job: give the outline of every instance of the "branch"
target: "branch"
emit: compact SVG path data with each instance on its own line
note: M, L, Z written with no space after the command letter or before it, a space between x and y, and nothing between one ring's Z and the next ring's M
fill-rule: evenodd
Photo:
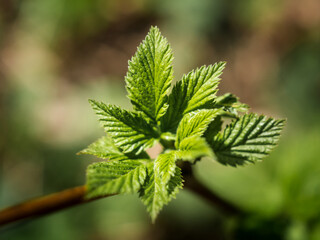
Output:
M70 207L89 202L104 197L101 197L92 199L85 199L86 186L81 186L72 188L45 196L33 199L23 203L10 207L4 209L0 211L0 226L4 225L20 220L32 217L38 217L44 215L64 209ZM115 195L115 194L111 195L103 196L108 197Z
M58 211L63 209L92 201L98 199L112 196L116 194L99 197L92 199L85 199L86 190L86 186L80 186L78 187L72 188L28 201L11 207L6 208L0 211L0 226L2 226L17 221L28 218L41 216ZM181 166L185 182L185 187L198 195L217 208L221 210L228 215L237 215L241 213L241 210L222 198L218 196L196 179L193 175L191 165L184 162Z

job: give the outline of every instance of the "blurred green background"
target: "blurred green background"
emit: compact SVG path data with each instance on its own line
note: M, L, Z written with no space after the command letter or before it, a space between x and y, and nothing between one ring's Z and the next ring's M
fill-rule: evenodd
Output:
M168 39L174 51L174 67L176 80L195 67L223 60L228 62L220 87L220 93L231 92L239 96L241 101L251 105L252 111L276 117L284 117L289 120L278 148L262 163L239 168L226 167L210 161L203 161L195 167L197 176L209 187L219 195L250 212L248 216L235 219L226 217L186 190L182 191L172 203L162 211L156 225L152 224L140 200L135 196L117 196L59 212L49 216L13 225L0 230L0 239L8 240L25 239L131 240L142 239L254 239L320 240L320 12L320 0L236 0L232 1L214 0L117 0L79 0L75 1L53 0L0 0L0 208L38 196L84 184L86 166L95 159L74 154L104 134L86 99L91 98L120 105L129 108L129 101L125 96L124 78L129 60L151 25L157 25Z

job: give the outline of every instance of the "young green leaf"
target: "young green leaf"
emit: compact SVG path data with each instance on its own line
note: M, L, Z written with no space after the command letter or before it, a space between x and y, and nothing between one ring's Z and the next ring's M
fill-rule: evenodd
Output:
M214 155L211 146L206 142L205 138L200 137L196 135L194 135L183 139L176 150L172 150L166 153L159 155L155 162L155 170L159 173L163 183L166 184L175 171L176 165L176 160L183 160L193 162L198 158L206 156L210 157L214 157Z
M128 153L124 153L115 145L110 137L106 136L100 138L96 141L91 144L85 149L79 152L78 154L89 154L104 159L119 161L123 160L136 159L141 159L148 158L148 155L144 152L143 152L138 155Z
M127 111L118 107L97 102L91 99L90 102L96 112L100 117L100 121L108 134L111 136L116 146L120 147L124 153L135 151L137 155L145 149L151 147L156 143L156 139L160 136L153 127L153 126L148 123L141 115L137 113Z
M173 199L177 196L176 195L179 191L179 190L183 188L183 181L181 169L177 166L176 166L174 175L171 178L167 184L166 188L167 192L168 200L167 204L168 203Z
M204 133L204 136L209 144L212 144L214 137L221 131L223 122L222 119L223 118L219 115L210 123L207 129Z
M143 112L152 119L158 121L162 115L163 116L167 108L167 96L173 76L173 71L171 65L173 58L171 49L167 41L161 34L157 27L152 27L145 39L139 47L136 53L129 63L128 73L125 79L127 84L128 96L135 108L135 109Z
M148 173L147 178L144 185L141 189L140 193L140 197L142 201L147 208L147 210L150 214L153 222L154 222L157 216L163 207L165 205L169 203L172 198L174 198L183 185L182 175L181 174L181 170L176 165L174 175L170 179L166 185L161 182L161 178L158 171L154 171L154 167L152 163L148 167Z
M91 198L102 196L109 194L120 193L133 193L138 192L145 181L147 172L146 171L146 166L138 160L127 160L123 161L100 162L92 164L88 166L87 173L87 183L88 191L86 197Z
M210 123L216 117L221 113L220 109L209 110L203 109L204 110L200 110L192 112L191 112L185 115L179 124L177 131L176 140L175 144L176 148L179 148L180 142L185 138L191 136L202 136L205 131Z
M214 155L211 148L208 144L204 138L197 136L192 136L184 139L183 139L179 145L179 149L177 150L172 152L175 156L176 159L189 161L193 163L198 158L207 156L210 157L214 157Z
M141 189L140 193L140 197L142 201L147 208L147 211L150 213L152 221L154 222L158 214L163 207L168 201L168 199L166 191L163 191L161 180L155 173L153 164L154 163L150 164L147 169L147 178L144 185Z
M100 117L100 121L107 132L107 137L101 138L79 153L86 154L91 154L110 161L91 164L87 170L88 199L115 193L133 193L138 191L141 199L154 221L161 209L176 195L183 185L181 170L175 162L181 160L194 163L202 157L208 156L216 159L223 164L235 166L257 161L268 155L273 148L278 142L284 121L251 114L247 114L238 118L238 112L247 112L248 106L240 102L236 96L228 93L217 98L216 94L220 78L226 62L220 62L213 65L201 67L183 76L182 80L177 82L168 97L170 85L173 77L171 49L166 39L162 37L158 28L152 27L146 37L129 63L128 72L125 79L127 86L128 96L132 103L134 108L133 112L109 105L90 100L91 105ZM153 146L158 141L162 144L164 152L153 161L149 157L144 150ZM224 117L230 117L236 120L221 131Z
M166 185L172 176L174 175L176 166L175 160L176 160L174 155L169 152L170 153L160 154L155 161L154 165L154 169L157 174L161 179L161 183L164 185Z
M209 67L204 66L183 76L182 80L178 82L173 88L171 93L169 97L169 106L166 114L161 120L161 127L163 132L169 131L174 133L180 121L184 115L188 113L199 109L210 108L214 105L214 98L216 97L217 87L219 83L220 77L225 66L225 62L220 62L213 65L207 66Z
M116 160L120 161L121 160L129 160L128 156L121 152L119 148L114 145L111 138L110 138L106 136L99 138L98 140L91 144L85 149L79 152L78 154L90 154L98 157L103 159Z
M246 104L240 102L238 97L233 94L229 93L227 93L223 95L216 98L214 107L217 108L222 108L227 112L228 112L236 116L238 115L238 112L247 112L249 108L250 107Z
M259 116L255 114L246 114L225 128L223 132L218 134L214 139L212 145L218 161L224 164L234 166L256 161L261 160L268 155L273 148L277 145L281 131L284 125L284 120L277 120L263 116Z

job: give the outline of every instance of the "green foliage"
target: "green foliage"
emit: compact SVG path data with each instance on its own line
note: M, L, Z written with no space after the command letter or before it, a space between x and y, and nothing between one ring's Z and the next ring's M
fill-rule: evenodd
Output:
M149 164L148 171L148 178L145 185L142 188L140 192L140 197L142 201L146 206L147 210L150 214L153 222L154 222L158 214L164 205L168 204L172 198L174 198L183 185L182 175L181 174L181 170L178 166L174 166L174 171L170 174L171 176L165 184L166 177L162 178L164 172L162 172L158 164L153 164ZM159 156L165 161L168 156L162 157Z
M165 38L161 36L159 29L155 27L151 27L150 31L146 38L139 47L136 53L129 63L128 72L126 78L128 96L137 111L141 111L154 120L159 120L161 116L163 116L168 106L167 101L167 95L169 92L170 85L173 78L172 62L173 58L170 46Z
M109 194L120 193L133 193L139 191L144 182L146 178L146 166L138 160L126 160L124 161L119 161L105 162L95 163L90 165L87 170L87 179L88 191L87 198L91 198L105 195Z
M244 103L239 102L239 98L234 95L230 93L227 93L223 95L216 98L215 103L215 107L222 107L226 112L230 112L232 114L236 116L238 112L247 112L249 107L247 104L242 104Z
M203 135L209 124L213 121L215 117L219 116L220 110L220 109L209 110L205 109L206 110L200 110L188 113L189 114L184 115L184 116L178 126L176 135L177 134L176 140L175 144L178 149L181 142L181 141L187 137L194 136L199 136Z
M220 62L213 65L207 66L209 67L204 66L183 76L182 80L178 82L173 88L168 100L169 106L165 116L162 119L161 129L165 132L166 131L175 132L176 128L184 115L188 113L196 110L201 109L211 108L214 102L215 96L216 98L217 87L219 83L220 77L225 66L226 62Z
M277 120L263 116L259 116L255 114L246 114L226 127L223 132L219 133L214 137L212 145L218 161L224 164L235 166L238 165L242 165L248 162L252 162L260 160L267 156L270 152L278 143L281 131L284 125L284 120Z
M177 164L178 161L187 161L194 163L203 157L207 157L218 160L222 164L234 166L261 160L277 145L284 121L251 114L240 116L238 112L247 112L248 108L246 104L240 103L238 98L230 93L217 97L217 89L225 62L218 63L192 71L175 84L171 92L169 91L173 77L171 49L166 39L161 36L158 28L152 27L146 38L138 48L137 52L129 63L129 68L126 78L128 96L134 107L134 111L128 111L118 107L89 100L107 134L79 153L84 154L90 154L107 160L103 162L93 164L88 167L87 174L88 198L118 193L133 193L138 192L141 199L154 221L164 205L168 204L183 186L183 179L181 170ZM155 159L151 159L144 150L150 148L157 142L163 145L164 151ZM223 122L226 117L231 118L232 122L222 130Z
M187 138L186 138L179 144L179 148L176 152L175 150L174 153L177 159L179 159L194 162L197 158L206 156L210 157L214 157L213 152L210 146L205 139L205 138L197 136L192 136Z
M90 145L85 149L79 152L78 154L88 154L93 155L99 158L118 161L124 160L135 159L139 159L148 158L148 155L144 152L143 152L138 155L137 155L130 153L124 153L120 148L115 145L112 139L108 136L104 136L100 138L95 142Z
M103 103L99 103L93 100L89 100L93 108L100 117L100 121L105 130L112 138L116 145L122 149L125 153L134 151L135 150L139 153L144 149L149 148L153 146L158 135L156 131L153 126L148 124L147 120L143 117L141 113L137 112L131 112L112 105L107 105Z

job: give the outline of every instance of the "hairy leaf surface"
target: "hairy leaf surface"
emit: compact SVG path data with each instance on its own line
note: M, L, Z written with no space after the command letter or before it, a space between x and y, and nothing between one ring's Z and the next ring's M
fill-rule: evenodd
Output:
M240 102L238 97L229 93L216 97L222 72L225 66L225 62L221 62L208 66L203 66L186 74L174 85L170 94L170 87L173 77L172 62L173 58L170 46L157 27L152 27L145 39L139 46L136 53L129 62L128 72L125 78L128 97L133 105L133 111L128 111L115 106L89 100L108 135L99 139L80 152L80 154L91 154L109 161L91 164L87 170L87 179L88 199L115 193L131 193L138 192L141 199L151 216L153 223L163 207L176 195L183 185L181 170L178 166L182 161L188 161L193 164L202 158L208 156L216 159L222 164L235 166L260 160L267 156L278 142L281 131L284 125L284 121L253 114L246 114L240 118L239 112L247 112L248 106ZM155 160L151 160L149 156L144 150L153 146L158 140L164 149ZM227 116L232 122L222 130L223 121Z
M169 96L169 106L166 114L161 121L163 131L170 131L174 133L180 121L184 115L190 112L200 109L207 108L211 108L214 103L214 98L216 97L217 87L219 83L220 77L225 66L225 62L220 62L213 65L208 66L204 66L195 70L183 76L182 80L178 82L173 88L171 93Z
M223 118L219 115L210 123L207 129L204 133L204 136L209 144L212 144L214 137L221 131L223 122L222 119Z
M238 97L233 94L229 93L227 93L223 95L216 98L214 107L217 108L222 108L226 111L236 116L238 115L238 112L247 112L249 108L250 107L246 104L240 102Z
M284 125L284 120L277 120L263 116L259 116L255 114L246 114L225 128L223 132L218 134L214 139L212 145L218 161L224 164L234 166L256 161L261 160L268 155L273 148L277 145L281 131Z
M179 160L184 160L188 161L193 162L198 158L207 156L209 157L213 157L214 155L211 148L208 144L204 138L197 136L192 136L186 138L182 140L179 146L178 150L172 152L175 156L176 160L181 159Z
M154 169L157 173L161 179L162 184L167 184L171 177L174 175L176 166L175 160L176 160L174 155L170 153L166 153L164 154L160 154L155 161Z
M109 194L120 193L134 193L140 190L141 187L144 183L147 175L146 168L144 164L137 160L127 160L123 161L118 161L102 162L91 164L87 169L87 182L88 192L86 197L91 198L102 196Z
M144 149L152 147L155 143L159 135L154 129L140 114L131 112L112 105L108 105L91 100L89 100L96 112L100 117L100 121L108 134L111 136L115 144L122 149L124 153L135 151L138 155Z
M85 149L79 152L78 154L89 154L104 159L119 161L123 160L148 158L148 155L144 152L143 152L138 155L127 153L123 153L120 148L117 147L114 143L110 137L106 136L100 138L96 141L91 144Z
M161 183L161 177L158 171L154 171L153 165L148 166L148 175L145 184L140 192L140 197L142 201L147 208L147 210L150 214L153 222L154 222L157 216L163 207L165 205L169 203L172 198L174 198L183 185L183 182L180 168L176 166L174 174L166 184Z
M136 53L129 63L128 72L126 78L128 96L136 110L142 111L152 119L157 120L162 116L163 116L167 108L167 95L170 89L170 85L173 77L173 72L171 64L173 58L171 49L167 41L161 34L158 28L152 27L145 39L139 47Z
M185 138L191 136L201 136L206 130L211 121L220 114L221 110L219 109L210 110L202 109L204 110L200 110L192 112L191 112L185 115L179 124L177 131L175 146L178 148L180 144L181 141Z

